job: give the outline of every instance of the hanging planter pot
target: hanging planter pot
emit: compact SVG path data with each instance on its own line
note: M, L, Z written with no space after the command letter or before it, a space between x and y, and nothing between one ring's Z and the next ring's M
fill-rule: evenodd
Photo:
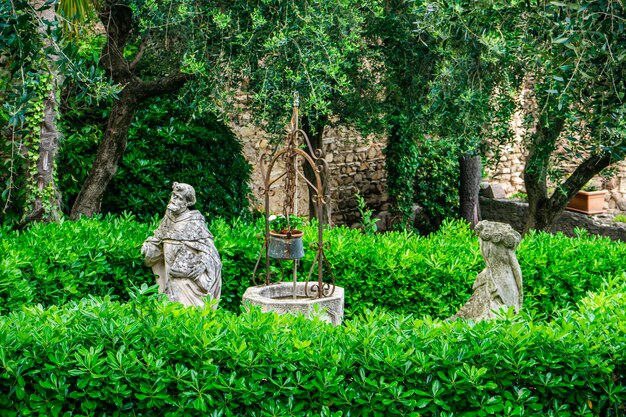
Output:
M292 230L291 232L285 231L278 232L270 231L269 239L268 246L269 244L268 254L271 258L283 260L290 260L304 258L304 251L302 238L303 232L299 230Z

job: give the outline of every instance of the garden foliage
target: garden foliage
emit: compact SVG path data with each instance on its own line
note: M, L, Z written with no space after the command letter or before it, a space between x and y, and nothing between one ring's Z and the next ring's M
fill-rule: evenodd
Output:
M330 245L327 255L338 285L346 289L346 315L350 317L365 310L380 307L397 313L444 318L453 315L470 296L472 283L484 266L476 238L464 222L444 222L442 230L427 237L420 237L408 232L396 232L366 236L356 230L337 227L323 232ZM14 231L0 226L0 313L17 310L23 305L42 304L46 306L62 304L88 295L109 296L120 301L128 300L128 289L155 282L150 269L142 265L141 244L156 226L156 220L150 224L136 222L132 216L114 217L109 216L103 219L91 219L47 225L37 224L23 231ZM524 278L524 309L536 317L552 317L557 310L574 306L589 291L597 290L603 281L626 272L626 245L603 238L582 236L573 239L560 235L529 233L521 243L517 252ZM223 284L221 308L235 312L239 311L241 297L246 288L252 285L252 272L261 249L263 225L239 221L230 223L217 219L210 222L209 226L223 261ZM309 249L301 263L300 276L304 280L315 255ZM304 227L304 242L316 241L317 228L313 225Z
M53 162L58 134L53 119L43 123L44 115L48 115L55 106L47 97L55 95L55 78L49 45L56 40L56 22L51 21L43 2L36 10L29 1L18 0L0 3L0 59L2 63L0 70L0 169L0 222L17 223L36 220L55 220L59 214L58 190L52 177L54 170ZM49 43L42 38L42 32L50 35Z
M41 304L46 306L64 303L71 300L77 300L89 294L96 295L128 298L128 290L135 285L152 281L152 272L147 268L143 267L139 252L141 243L149 233L149 225L135 222L126 217L114 218L110 216L105 219L83 220L76 222L63 222L59 224L34 224L31 228L21 231L10 231L6 227L0 229L0 313L5 313L9 310L19 309L20 305Z
M139 415L358 416L624 416L626 365L626 286L616 280L580 302L579 309L560 313L549 324L524 315L475 324L464 321L445 322L387 313L381 310L368 311L338 327L298 317L262 313L256 309L239 315L221 310L188 308L147 295L146 288L134 292L132 302L120 304L105 298L92 297L49 309L34 305L0 318L0 393L0 415Z
M212 216L220 215L229 219L244 216L248 213L250 191L248 183L251 169L242 152L242 145L226 125L210 113L195 119L191 105L184 99L168 97L155 99L138 111L129 131L129 142L121 164L107 190L102 203L102 211L114 213L131 212L144 221L150 219L155 213L161 215L170 196L173 182L184 182L193 186L198 196L207 196L198 199L197 208ZM92 165L102 134L102 128L98 125L83 124L85 115L78 113L74 123L68 123L65 127L67 133L59 160L59 184L63 190L66 208L71 207Z
M408 225L409 220L413 220L412 226L424 234L437 230L444 219L456 216L459 208L459 154L461 150L454 141L435 140L425 136L416 122L399 119L393 140L389 140L385 149L387 177L389 192L393 198L396 209L401 213L404 226ZM416 204L422 208L414 218Z

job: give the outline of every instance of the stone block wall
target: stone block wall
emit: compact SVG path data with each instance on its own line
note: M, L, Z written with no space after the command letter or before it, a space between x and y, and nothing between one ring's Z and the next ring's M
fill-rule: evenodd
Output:
M525 156L522 150L521 146L506 145L501 151L500 157L497 161L493 152L489 152L486 157L490 160L495 160L494 165L489 165L484 168L488 176L489 182L494 182L500 184L504 189L505 193L509 196L517 192L525 192L524 182L522 176L525 160Z
M330 171L331 203L330 209L333 223L351 226L360 221L355 194L357 190L365 199L367 206L376 213L389 211L384 155L385 139L381 137L363 137L356 131L345 126L326 128L323 137L324 150ZM258 210L264 210L264 201L260 191L263 181L261 177L260 160L263 154L272 152L272 143L270 136L252 121L249 112L245 111L245 99L243 95L239 106L242 110L232 117L230 126L244 144L244 153L253 168L251 187L254 195L252 204ZM507 196L525 190L522 174L526 156L522 146L521 119L517 116L512 123L512 129L517 133L513 144L509 144L499 151L499 159L485 168L489 182L495 182L502 185ZM610 178L600 177L594 178L593 182L599 187L608 190L605 203L605 210L611 213L626 212L626 160L613 166L613 174ZM302 216L308 215L308 194L305 183L302 179L298 184L297 202L298 214ZM270 197L271 212L281 212L284 195L278 192ZM576 165L572 162L565 166L565 171L572 171ZM486 156L494 161L494 151Z
M363 138L359 133L344 126L327 129L324 136L324 146L330 168L331 185L333 206L332 211L333 221L337 224L344 224L350 226L360 221L360 214L358 213L356 195L357 190L364 197L367 207L377 213L388 209L388 199L385 168L385 159L382 151L385 145L384 140L377 140L373 137Z
M577 236L576 228L585 228L590 234L608 237L613 240L626 241L626 223L614 222L611 215L595 215L591 216L566 210L559 215L549 230L549 232L554 233L560 232L568 236L573 237ZM528 213L528 204L523 202L500 199L493 199L480 197L480 202L481 212L483 219L501 222L510 224L513 228L520 232L523 230Z
M499 159L496 158L494 152L489 152L486 157L494 162L485 168L489 182L494 182L502 185L507 196L510 196L518 192L525 192L524 182L522 176L526 155L521 145L521 138L517 139L514 144L507 145L501 150ZM604 209L610 213L622 212L626 211L626 161L622 161L617 163L612 167L613 175L607 177L599 176L594 177L592 183L599 189L604 189L610 191L606 194ZM576 167L576 161L565 161L561 164L565 172L572 172Z
M325 129L323 137L323 144L330 173L331 203L330 207L333 224L352 225L360 220L355 194L357 190L364 198L368 207L377 213L388 209L388 199L384 166L385 162L382 150L385 144L383 139L371 137L365 138L356 131L345 126L339 126ZM258 126L254 125L248 113L242 112L232 117L230 125L234 132L243 143L245 156L253 167L251 188L253 192L252 206L259 211L264 211L264 198L261 193L263 181L260 161L264 153L271 155L274 149L270 135ZM307 186L304 180L298 180L297 205L298 215L308 216L308 195ZM278 187L270 198L270 210L274 213L281 212L284 195ZM271 172L282 172L283 167L279 165Z

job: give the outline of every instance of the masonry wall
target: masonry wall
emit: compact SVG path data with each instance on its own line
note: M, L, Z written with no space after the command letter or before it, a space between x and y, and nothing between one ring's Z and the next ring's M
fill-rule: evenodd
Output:
M332 224L352 225L360 221L355 194L357 190L365 199L367 206L375 212L388 210L388 199L384 166L385 160L382 151L385 145L384 139L370 137L364 138L357 132L345 126L324 129L323 144L330 173L331 203L330 205ZM253 205L259 211L264 211L264 198L262 194L263 174L261 163L264 153L270 158L275 150L269 135L251 122L249 114L243 112L231 119L231 128L243 143L245 156L253 167L252 177ZM308 194L306 182L299 180L297 188L297 210L299 215L304 216L308 215ZM273 214L282 212L282 203L285 197L280 188L276 188L275 192L270 195L270 210ZM272 171L275 177L283 170L284 166L279 163ZM277 186L282 185L281 181L277 181Z
M385 160L382 151L385 145L384 141L372 137L363 139L357 132L342 126L326 130L324 137L324 145L330 169L333 209L333 220L338 224L352 225L360 221L355 195L357 191L364 197L367 207L377 212L388 210L388 198L386 181Z
M517 139L514 144L507 145L501 150L500 158L494 161L492 165L487 166L485 170L486 171L490 182L498 183L502 185L508 197L518 192L525 192L524 182L522 176L526 155L521 146L521 139ZM605 198L605 210L608 212L621 212L626 211L626 161L620 161L612 167L613 175L604 177L600 176L595 177L591 182L599 189L604 189L609 191ZM576 166L576 161L562 161L562 166L565 172L573 172ZM486 154L489 159L494 159L494 152Z
M389 211L384 155L385 139L380 137L363 137L357 132L345 126L326 128L323 137L324 149L330 172L331 202L330 208L333 224L342 224L352 226L360 221L355 194L357 190L365 199L368 207L376 213ZM245 155L253 167L252 182L251 186L254 197L253 206L260 211L264 210L264 198L260 190L263 183L260 161L264 153L271 155L273 150L269 135L251 121L248 112L240 112L231 121L231 127L243 143ZM509 197L517 192L525 192L522 174L526 156L521 145L521 135L515 142L506 146L501 150L499 159L485 168L489 181L501 184ZM605 210L610 213L626 212L626 160L614 165L612 177L595 177L593 181L599 188L608 190L605 203ZM308 195L304 181L299 181L298 185L297 202L298 214L302 216L308 215ZM284 194L277 190L270 197L270 209L272 213L281 213ZM565 170L570 172L576 167L575 163L570 161ZM494 159L493 151L488 157Z

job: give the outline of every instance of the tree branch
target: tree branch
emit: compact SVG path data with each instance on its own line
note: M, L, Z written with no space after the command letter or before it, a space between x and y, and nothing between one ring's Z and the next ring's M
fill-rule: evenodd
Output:
M127 61L124 57L123 53L132 29L132 11L130 7L118 4L112 4L108 0L103 9L99 14L100 19L106 29L107 35L107 40L102 50L99 62L100 65L115 82L122 84L126 84L134 78Z
M165 94L177 92L185 83L193 78L193 74L179 72L171 76L161 78L147 82L141 82L136 89L136 98L140 101L153 97L160 96Z
M550 199L552 207L557 207L561 205L565 206L578 191L590 180L596 175L600 173L604 168L608 167L611 163L616 162L612 157L611 153L606 151L602 151L586 158L561 185L553 194Z
M130 63L129 68L132 72L134 70L141 59L149 41L151 37L149 33L143 38L143 39L139 47L139 49L132 62Z

